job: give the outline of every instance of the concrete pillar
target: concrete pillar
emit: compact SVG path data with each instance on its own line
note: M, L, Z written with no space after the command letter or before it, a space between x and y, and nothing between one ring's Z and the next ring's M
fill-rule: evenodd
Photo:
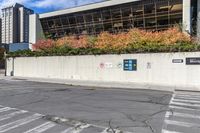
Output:
M43 39L44 39L44 35L42 27L39 19L39 15L37 14L33 14L29 16L29 22L30 20L29 25L29 48L32 49L32 44L35 44L38 40Z
M188 33L191 34L192 30L191 31L192 27L192 21L191 23L192 19L191 21L192 17L191 10L191 0L183 0L183 31Z
M200 39L200 0L198 0L197 3L197 35L199 41Z

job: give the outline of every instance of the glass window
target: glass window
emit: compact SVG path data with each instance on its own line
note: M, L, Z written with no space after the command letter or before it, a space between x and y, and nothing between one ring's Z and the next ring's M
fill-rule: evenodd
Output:
M111 15L110 10L105 10L102 12L103 18L103 20L106 21L111 19Z
M128 17L133 17L133 15L131 11L131 7L127 8L122 8L122 16L123 18Z
M61 18L58 18L54 20L55 22L55 26L57 27L61 27L62 25L60 19Z
M69 24L67 17L63 17L62 16L61 21L64 26L68 26Z
M91 14L86 14L85 16L85 20L87 23L91 23L93 20L93 18Z
M121 19L122 16L120 8L119 9L111 10L112 18L114 20Z
M84 23L84 19L83 16L77 16L77 23L82 24L80 23Z
M75 25L76 24L76 20L75 17L69 17L69 21L70 25Z
M100 12L97 12L93 13L93 18L95 22L101 22L102 21L102 17Z

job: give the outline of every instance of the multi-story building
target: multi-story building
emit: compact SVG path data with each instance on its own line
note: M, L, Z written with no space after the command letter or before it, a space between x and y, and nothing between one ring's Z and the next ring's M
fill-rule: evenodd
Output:
M94 35L98 34L104 31L111 32L109 33L125 32L132 28L136 28L155 31L164 30L177 25L182 27L184 31L190 34L196 34L197 28L197 12L198 7L197 0L112 0L98 3L81 6L63 10L40 14L38 15L32 15L31 18L33 23L30 27L32 31L30 32L33 44L38 38L38 29L42 28L44 35L49 37L56 38L62 37L66 35L84 35L82 34Z
M29 40L29 15L32 14L33 14L33 10L27 8L17 3L16 4L9 6L6 7L2 9L2 43L5 44L16 43L27 42L28 44Z

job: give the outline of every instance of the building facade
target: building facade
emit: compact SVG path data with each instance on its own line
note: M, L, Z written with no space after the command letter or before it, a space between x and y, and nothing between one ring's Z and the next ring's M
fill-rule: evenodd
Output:
M49 37L56 38L62 37L68 35L96 35L104 31L112 33L125 32L132 28L136 28L154 31L158 31L167 29L174 26L181 26L184 30L190 34L196 34L197 28L197 0L110 0L112 1L107 1L73 8L52 12L41 14L39 14L39 19L41 23L44 34Z
M1 35L2 35L1 39L3 44L19 43L24 42L29 42L29 15L32 14L33 14L33 10L27 8L22 5L16 3L16 4L9 6L6 7L2 9L2 30Z

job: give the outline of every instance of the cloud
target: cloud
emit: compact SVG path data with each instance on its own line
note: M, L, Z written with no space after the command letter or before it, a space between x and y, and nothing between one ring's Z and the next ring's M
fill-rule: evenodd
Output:
M47 8L51 10L55 10L67 8L80 5L87 4L89 3L103 1L101 0L0 0L0 8L16 3L24 4L27 7L34 9L39 9L43 10L42 9L46 10Z

